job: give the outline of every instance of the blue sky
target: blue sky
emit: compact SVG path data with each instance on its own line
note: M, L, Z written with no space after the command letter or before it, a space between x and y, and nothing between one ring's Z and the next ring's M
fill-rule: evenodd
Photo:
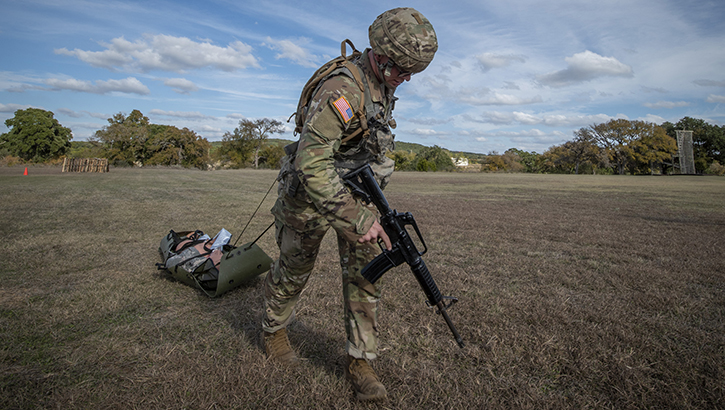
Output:
M0 0L0 119L4 122L18 109L34 107L52 111L61 124L72 129L75 140L85 140L108 123L106 119L119 112L127 114L137 108L155 123L186 127L213 142L236 127L240 119L273 118L284 122L295 109L301 88L318 65L340 54L340 42L349 37L360 51L368 46L367 29L376 16L391 6L415 7L431 21L439 37L439 50L429 68L398 88L396 140L486 154L512 148L540 152L571 139L577 129L616 118L654 122L675 122L685 116L703 119L712 124L725 125L725 2L721 0L600 0L412 1L402 4L366 1L319 0L313 1L170 1ZM282 138L292 139L292 124Z

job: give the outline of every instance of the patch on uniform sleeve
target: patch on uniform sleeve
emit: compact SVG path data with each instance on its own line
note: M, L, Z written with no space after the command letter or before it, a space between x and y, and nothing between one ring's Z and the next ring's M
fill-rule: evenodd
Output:
M350 105L344 96L339 97L333 104L338 111L342 117L345 123L348 123L352 118L354 114L352 109Z

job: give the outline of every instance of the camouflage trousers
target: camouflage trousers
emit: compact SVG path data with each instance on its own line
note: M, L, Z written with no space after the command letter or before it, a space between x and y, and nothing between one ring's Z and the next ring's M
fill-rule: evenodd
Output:
M294 317L294 309L312 271L324 236L330 228L329 224L309 200L302 188L294 198L281 193L272 211L275 216L276 240L280 250L279 259L274 262L266 278L264 299L265 303L265 314L262 326L264 331L274 332L287 326ZM379 247L373 243L348 242L338 235L338 246L342 276L345 326L347 335L346 352L353 357L373 359L377 357L378 339L378 303L381 293L379 287L368 282L361 274L361 269L380 252Z

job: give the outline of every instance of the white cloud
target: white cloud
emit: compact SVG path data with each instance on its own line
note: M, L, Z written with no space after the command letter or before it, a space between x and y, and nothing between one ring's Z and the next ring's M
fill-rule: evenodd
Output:
M480 64L484 72L486 72L494 68L501 68L506 67L516 62L525 63L526 61L526 57L522 55L512 54L505 54L507 55L490 53L485 53L480 55L476 56L476 58Z
M110 119L108 118L112 117L107 114L94 112L84 111L87 114L91 117L105 120Z
M539 96L535 96L530 98L524 98L518 97L508 94L493 93L493 95L482 98L480 97L460 95L459 102L466 104L477 105L527 105L540 103L544 100Z
M58 108L55 112L74 118L81 118L87 116L94 118L100 119L107 120L110 116L106 114L90 112L85 110L79 112L71 109L65 108Z
M69 117L76 118L80 118L84 116L84 114L82 113L77 112L73 110L65 108L60 108L54 111L58 112L57 113L68 116Z
M506 112L490 111L482 114L481 119L467 118L473 121L497 125L511 125L515 124L528 125L544 125L554 127L577 127L589 125L595 123L601 123L606 122L614 118L620 118L620 115L614 117L604 114L581 114L577 113L563 114L533 114L515 111L513 112Z
M528 105L542 103L543 99L540 95L526 96L519 96L508 93L496 92L489 88L480 85L480 78L467 78L458 74L465 71L456 69L453 74L454 80L443 74L438 75L424 76L421 82L416 84L422 96L429 100L449 100L459 104L475 106L484 106L488 105L503 106ZM508 90L514 89L521 90L518 86L509 82L505 84Z
M692 81L696 84L701 86L720 87L725 87L725 81L721 81L709 80L702 79L704 80L700 80Z
M280 52L274 57L277 59L288 59L303 67L317 68L319 65L317 62L317 57L298 44L291 40L274 40L270 37L267 37L264 45L271 49ZM300 43L309 43L309 40L303 38L296 41Z
M554 87L561 87L581 82L589 81L596 78L608 76L625 77L633 77L633 71L631 67L618 61L618 60L612 57L604 57L587 50L587 51L575 54L571 57L564 58L569 67L563 70L539 76L537 76L537 80L542 84Z
M725 96L711 94L707 97L706 102L711 103L725 103Z
M429 136L440 135L442 134L433 129L427 129L417 128L412 130L408 131L408 133L417 135L422 136Z
M55 90L66 90L98 94L107 94L113 92L118 92L132 94L146 95L150 94L150 90L135 77L129 77L125 79L119 80L98 81L94 83L90 81L86 81L74 79L67 79L63 80L54 78L47 79L43 82Z
M684 101L675 102L667 101L659 101L655 103L644 103L643 105L649 108L660 109L660 108L669 109L677 108L682 107L686 107L692 105L688 102Z
M27 91L36 90L44 91L45 89L44 87L27 84L19 84L21 85L17 85L7 88L6 91L11 92L18 93L22 93Z
M188 94L199 90L198 86L192 82L186 79L182 78L171 78L164 80L164 85L172 88L176 92L180 94Z
M149 115L153 115L166 117L181 118L189 120L200 120L211 119L216 118L209 116L205 115L197 111L193 112L173 111L168 111L157 109L153 109L149 111Z
M64 48L54 50L56 54L73 56L93 66L113 70L138 71L145 72L154 70L178 72L207 67L212 67L226 71L232 71L249 67L259 67L257 60L252 54L252 48L240 41L235 41L224 47L217 46L206 40L198 42L185 37L176 37L168 35L148 35L141 39L131 42L122 37L115 38L109 43L99 43L107 49L100 51L69 50Z
M505 112L491 111L483 114L483 122L499 125L510 124L514 124L516 123L528 125L540 124L543 122L542 119L535 116L534 115L521 112Z
M407 123L411 123L431 126L440 125L452 122L452 118L425 117L406 117L400 116L397 118L403 119Z
M534 128L532 129L526 130L515 132L517 131L507 132L501 132L498 134L504 136L517 137L542 137L550 135L538 129ZM553 133L556 134L558 137L558 133Z
M669 92L665 89L660 87L653 87L641 86L640 88L642 92L647 93L657 93L666 94Z
M206 133L222 134L224 132L221 128L215 127L208 125L203 125L199 127L199 131Z
M636 119L636 120L648 122L650 123L661 124L667 120L663 117L651 114L647 115Z
M458 135L469 137L473 137L476 142L487 142L492 149L488 152L499 150L503 151L509 148L514 148L510 145L506 145L512 142L516 143L517 148L525 150L534 150L538 152L542 152L548 147L552 145L561 143L567 139L567 135L559 131L545 132L535 128L522 130L512 131L495 130L486 132L475 130L467 130L458 132Z
M101 129L104 126L97 123L90 123L86 122L82 123L76 122L72 122L74 123L68 123L68 125L66 125L74 131L74 137L78 129L79 130L93 130L93 131ZM87 134L89 133L85 133L83 134Z
M0 112L14 113L15 111L19 110L23 110L31 107L30 105L10 104L4 104L0 103Z

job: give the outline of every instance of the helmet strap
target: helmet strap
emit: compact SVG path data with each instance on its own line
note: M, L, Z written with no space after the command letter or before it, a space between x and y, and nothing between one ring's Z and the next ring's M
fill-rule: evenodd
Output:
M383 70L386 77L390 77L392 68L394 65L393 61L389 58L388 57L388 61L383 65L384 70Z
M377 59L382 55L375 54L371 49L370 52L372 55L371 62L374 62L376 64L379 76L380 76L379 80L379 84L384 87L386 84L385 77L390 77L392 67L394 64L390 58L388 58L387 62L383 64Z

